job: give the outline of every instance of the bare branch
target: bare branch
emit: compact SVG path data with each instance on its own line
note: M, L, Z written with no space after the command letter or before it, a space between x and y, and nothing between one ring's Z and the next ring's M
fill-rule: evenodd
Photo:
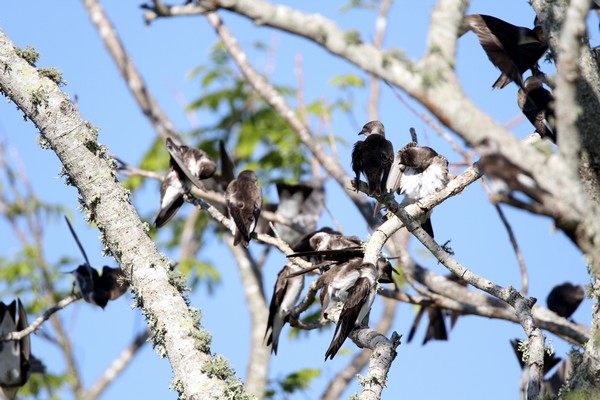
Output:
M151 94L142 77L124 47L114 27L106 14L101 4L96 0L82 0L91 20L112 57L120 72L141 109L144 114L150 121L159 135L164 139L170 137L178 143L182 142L181 138L174 125L165 114Z
M160 255L130 201L128 194L116 179L113 169L113 161L98 142L96 133L83 120L66 95L51 80L41 76L29 63L16 54L14 45L4 33L0 31L0 70L4 71L0 76L0 89L31 119L41 132L40 140L57 154L71 183L77 187L89 219L95 222L102 233L102 239L107 251L112 254L131 283L131 287L152 328L155 348L164 355L168 355L179 388L185 397L199 396L203 398L222 398L226 384L231 385L237 379L232 373L227 384L222 378L207 374L204 366L212 362L209 345L197 345L196 333L201 331L179 289L170 284L168 261Z
M58 311L63 309L72 303L82 298L80 294L75 295L71 295L65 298L60 301L54 306L45 311L41 316L37 318L24 329L20 331L16 332L12 332L0 337L0 342L12 341L16 341L21 339L26 336L31 334L40 329L42 324L49 319L52 315Z

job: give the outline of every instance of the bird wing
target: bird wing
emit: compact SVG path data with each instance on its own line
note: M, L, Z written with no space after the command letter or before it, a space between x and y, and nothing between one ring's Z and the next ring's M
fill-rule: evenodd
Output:
M204 189L204 186L201 182L189 169L182 157L180 146L177 146L170 138L166 138L166 147L170 155L172 160L176 163L179 168L185 175L194 185L200 189Z
M362 308L370 295L371 287L369 280L361 276L356 282L349 292L337 324L333 339L325 355L325 360L329 359L333 359L354 327L357 322L357 319Z

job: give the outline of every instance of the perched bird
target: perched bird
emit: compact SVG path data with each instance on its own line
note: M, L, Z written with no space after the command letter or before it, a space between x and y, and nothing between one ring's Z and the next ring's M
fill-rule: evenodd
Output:
M280 237L287 243L295 243L309 230L314 229L314 226L308 227L303 226L305 221L303 218L303 206L313 193L313 187L302 183L296 184L288 184L280 182L276 184L279 201L275 211L278 215L291 222L294 226L287 226L282 224L276 223L274 225Z
M485 175L490 181L491 185L496 192L506 196L510 196L512 192L521 192L523 193L538 203L543 203L543 195L545 191L539 187L533 176L510 161L498 152L498 144L493 140L485 139L475 148L480 152L481 156L478 162L479 167Z
M299 298L304 286L304 275L288 278L288 274L298 271L301 268L289 262L278 274L270 304L268 321L265 333L265 337L267 345L272 345L272 353L277 354L279 337L284 324L288 321L291 312Z
M535 128L542 138L548 137L552 142L556 143L556 131L554 127L554 112L553 108L554 98L551 92L544 88L542 80L537 76L532 75L525 80L523 87L519 89L517 96L517 102L519 107L527 118Z
M315 251L315 248L311 244L311 240L316 234L323 233L341 235L342 232L336 231L329 227L324 227L317 230L312 231L306 234L301 238L297 242L292 248L296 255L299 253ZM309 259L306 256L305 259Z
M356 177L356 187L358 192L358 185L361 172L366 177L368 186L368 194L371 196L379 196L385 192L385 187L388 176L394 157L393 144L385 138L385 130L383 124L379 121L371 121L364 125L359 135L364 134L366 138L364 141L357 141L354 146L352 153L352 168Z
M544 352L544 363L543 374L545 375L555 366L561 361L561 357L556 357L554 353L550 354L548 352ZM520 339L514 339L510 341L512 349L513 347L514 352L518 359L521 368L525 368L527 365L523 359L523 351L519 345Z
M295 253L287 255L288 258L293 257L300 257L314 263L313 267L295 273L300 274L308 272L318 268L321 269L345 262L353 258L358 257L362 258L364 255L364 249L362 246L362 242L357 236L345 236L340 233L329 228L324 228L319 231L312 232L309 237L304 237L294 248ZM305 251L298 251L303 249Z
M216 170L216 163L202 150L189 147L185 145L177 145L170 138L166 138L166 146L170 156L169 170L162 181L160 189L161 196L160 209L155 221L155 226L159 228L165 225L176 213L183 204L183 195L189 193L193 184L202 190L204 187L200 180L209 178L213 176Z
M84 300L89 303L94 304L104 309L109 300L116 299L125 293L129 286L129 282L125 278L123 271L119 268L112 268L107 266L103 266L102 275L99 275L98 271L90 265L89 260L69 220L64 216L69 228L84 258L85 263L78 266L75 270L71 271L75 277L74 285L77 285Z
M543 31L540 25L536 23L533 29L513 25L495 17L481 14L465 15L463 26L460 35L464 34L468 30L473 31L477 36L481 45L492 63L503 72L493 85L493 88L502 89L513 80L519 87L523 87L522 74L529 69L537 69L537 61L547 51L548 47Z
M0 391L1 397L8 399L15 399L18 389L26 383L31 373L41 373L45 372L45 366L31 354L30 335L26 335L19 340L4 342L0 342ZM4 336L12 332L18 332L28 327L27 315L24 307L19 298L7 305L0 301L0 336Z
M367 263L360 265L359 272L360 276L349 290L347 299L346 299L337 324L333 338L330 345L325 354L325 360L334 358L344 342L356 325L361 326L368 314L375 298L378 275L376 266L372 264Z
M241 171L237 178L230 182L226 189L225 198L228 210L233 222L231 225L232 232L234 236L234 246L236 246L241 242L244 247L248 247L251 236L254 230L259 217L262 205L262 191L258 183L258 179L254 171L248 170Z
M566 381L567 374L566 373L570 367L570 362L567 358L561 365L553 376L549 379L542 382L540 396L544 398L555 398L559 390ZM524 354L522 349L519 345L519 339L514 339L510 341L510 343L516 355L522 370L519 386L520 395L520 399L524 400L527 399L527 389L530 378L530 369L523 359ZM544 357L543 376L547 375L553 367L557 365L561 360L561 358L555 356L555 354L549 354L545 350Z
M323 273L317 280L315 286L317 290L320 290L321 316L323 322L326 318L326 312L332 297L340 298L341 295L352 287L361 276L360 270L362 265L362 258L355 258L336 267L331 268Z
M429 319L425 336L422 345L424 345L430 340L441 340L445 341L449 338L445 320L445 314L444 310L437 307L429 306L421 306L415 318L412 326L409 332L407 343L411 342L421 320L426 311ZM464 287L467 287L467 282L454 274L450 274L445 276L446 279ZM450 328L453 328L460 314L458 311L450 311Z
M555 286L548 295L546 301L549 309L562 317L569 318L577 309L585 297L585 293L583 288L580 284L576 286L569 282L566 282L562 284Z
M430 340L448 341L448 335L444 318L443 311L439 308L422 306L419 310L416 316L408 336L407 342L410 343L413 338L421 319L426 311L428 315L429 321L424 339L421 345L425 345Z
M446 186L449 180L448 173L448 160L431 148L426 146L418 146L417 142L413 141L405 146L397 152L390 174L386 183L386 187L388 191L392 191L404 196L401 205L406 206L417 202L421 199L434 193L440 190ZM422 217L421 223L424 230L432 237L434 237L433 229L430 220L431 210Z

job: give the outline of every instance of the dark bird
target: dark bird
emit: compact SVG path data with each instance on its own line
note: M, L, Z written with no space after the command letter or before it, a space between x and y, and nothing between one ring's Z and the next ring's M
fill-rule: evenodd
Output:
M308 232L313 231L316 227L319 219L325 207L325 195L323 183L323 179L312 179L314 180L303 181L296 184L290 184L279 182L276 186L279 198L279 202L274 204L263 204L262 211L269 211L275 213L278 217L282 217L288 223L282 224L276 221L273 225L279 237L287 243L293 246ZM260 233L265 233L275 236L270 221L265 218L265 214L261 213L255 232Z
M532 75L525 80L523 87L519 89L517 96L517 102L519 107L527 118L535 128L542 138L548 137L552 142L556 143L556 131L554 125L554 110L553 108L554 98L551 92L544 88L542 80L537 76Z
M209 178L213 176L216 170L216 164L204 151L184 145L177 145L170 138L166 138L166 147L170 155L169 169L161 184L160 190L161 196L160 209L155 221L155 226L159 228L165 225L176 213L182 205L184 201L183 195L190 193L192 184L203 190L205 188L200 180Z
M288 278L288 274L298 271L301 268L294 264L288 263L278 274L270 304L268 321L265 336L267 346L272 344L272 353L277 354L279 337L284 324L289 321L289 316L299 298L304 286L304 275Z
M566 381L567 373L570 366L570 360L566 359L559 367L554 375L548 379L543 381L541 387L540 397L547 398L556 398L560 389ZM510 343L519 362L522 372L519 385L520 395L521 399L527 399L527 389L530 378L530 370L529 366L523 359L524 354L519 345L520 339L512 339ZM562 359L553 354L549 354L545 350L544 357L543 376L546 376Z
M460 34L470 30L476 34L482 47L490 60L502 73L493 85L493 88L502 89L513 80L519 87L523 87L522 74L529 69L537 69L537 61L547 51L548 47L542 28L538 24L532 29L513 25L495 17L481 14L465 15L464 25Z
M544 362L543 375L545 375L555 366L561 361L561 357L556 357L554 353L549 354L545 350L544 355ZM514 339L510 341L510 342L515 354L517 357L520 365L522 369L528 366L523 359L523 352L520 348L519 344L520 340L518 339Z
M424 339L421 345L425 345L430 340L435 340L448 341L448 336L443 311L439 308L435 307L423 306L419 309L408 335L407 341L409 344L412 340L422 317L426 311L427 312L429 321Z
M236 246L241 242L244 247L248 247L254 229L259 217L262 205L262 191L258 183L258 179L254 171L248 170L244 170L239 174L237 178L230 182L226 190L225 199L229 213L234 223L230 225L234 236L234 246Z
M585 293L583 288L580 284L576 286L569 282L566 282L562 284L555 286L551 291L546 299L547 305L550 310L563 317L568 318L575 312L585 297Z
M397 152L394 163L386 184L387 191L394 191L404 196L401 205L406 206L417 202L421 199L435 193L445 187L449 181L448 172L448 160L431 148L426 146L421 147L414 141L405 146ZM423 229L432 237L434 237L433 230L430 219L431 211L423 215L421 222Z
M366 263L361 265L359 270L360 276L349 290L347 299L346 299L337 324L333 338L330 345L325 354L325 362L328 358L333 359L348 336L356 326L362 326L364 321L368 314L375 298L378 275L376 266L372 264Z
M378 196L385 192L385 187L388 176L394 157L393 144L385 138L385 132L384 125L379 121L371 121L364 125L359 135L364 134L366 138L364 141L357 141L354 146L351 157L352 166L356 179L356 187L358 192L358 185L361 173L366 177L368 186L368 194L371 196Z
M15 399L18 389L24 385L32 372L45 372L45 368L41 362L34 357L31 353L30 335L26 335L19 340L4 342L0 342L0 393L7 399ZM7 305L0 301L0 336L4 336L12 332L18 332L28 327L27 315L24 307L19 298Z
M533 176L510 161L498 152L498 144L493 140L485 139L475 148L480 152L481 156L478 163L480 169L490 181L491 185L495 192L506 196L510 196L512 192L521 192L540 204L543 203L543 195L545 191L539 187Z
M83 256L85 263L80 265L72 272L75 277L74 285L77 285L84 300L89 303L94 304L104 309L109 300L116 299L125 293L129 286L129 282L125 278L123 271L119 268L112 268L107 266L103 266L102 275L99 275L98 271L90 265L89 260L76 234L69 221L65 216L69 229L77 244Z
M423 316L426 311L429 319L426 333L422 345L424 345L430 340L440 340L445 341L449 339L448 332L446 327L445 318L446 313L445 310L432 306L421 306L414 320L409 333L407 341L409 343L411 342ZM466 287L467 283L465 280L453 274L445 275L445 278L461 286ZM449 312L450 316L450 328L453 328L460 314L459 312L453 310Z

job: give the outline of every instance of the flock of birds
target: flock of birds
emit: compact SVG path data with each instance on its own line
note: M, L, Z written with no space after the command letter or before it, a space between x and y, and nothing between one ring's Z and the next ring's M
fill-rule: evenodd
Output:
M278 274L270 305L265 340L276 355L282 328L289 320L302 292L306 272L320 271L315 286L320 291L321 323L328 319L331 301L345 298L331 343L325 354L325 360L332 359L355 327L368 324L368 315L380 283L394 283L392 273L396 271L385 257L380 257L376 264L363 263L364 251L363 242L355 236L347 236L326 227L301 235L290 236L294 252L287 256L290 260ZM217 174L216 163L204 151L167 140L166 147L170 155L169 169L160 186L160 209L155 220L155 227L161 228L174 216L190 194L193 186L205 191L203 182L210 178L224 194L235 246L241 244L247 248L260 222L260 213L263 208L262 191L254 171L246 170L233 177L233 164L221 143L221 173ZM536 22L533 29L513 25L492 16L478 14L465 16L461 35L470 30L476 34L489 59L502 73L492 87L501 89L514 81L518 87L518 105L540 135L556 143L557 134L554 126L552 93L543 87L545 79L536 62L548 49L542 28ZM355 187L358 192L361 174L366 178L367 194L379 200L391 192L403 196L401 206L412 204L444 188L448 182L448 160L430 147L419 146L414 134L413 140L394 154L392 143L386 139L384 125L379 121L370 121L358 132L366 139L355 143L352 153L352 169L355 175ZM479 166L498 191L507 195L518 190L534 201L542 203L544 194L531 176L498 153L494 143L488 140L480 144L481 154ZM92 267L82 246L70 223L65 219L85 261L72 272L83 299L102 308L125 292L129 285L120 268L103 267L102 274ZM17 341L0 342L0 387L6 398L14 398L18 388L24 384L31 372L43 372L43 365L32 356L29 335ZM315 226L324 203L324 194L318 195L315 187L278 185L280 205L287 201L291 206L287 213L293 217L304 212L318 214L310 221ZM584 298L583 287L565 283L554 288L547 299L548 308L568 319ZM7 305L0 301L0 336L28 327L26 311L18 299ZM415 320L409 341L425 309L429 312L430 323L424 343L431 339L446 340L447 333L440 309L423 308ZM430 237L434 235L429 212L419 222ZM310 269L303 269L292 262L296 256L314 264ZM532 70L532 75L523 81L522 73ZM558 363L555 358L547 362L549 366ZM521 360L515 340L513 346Z

